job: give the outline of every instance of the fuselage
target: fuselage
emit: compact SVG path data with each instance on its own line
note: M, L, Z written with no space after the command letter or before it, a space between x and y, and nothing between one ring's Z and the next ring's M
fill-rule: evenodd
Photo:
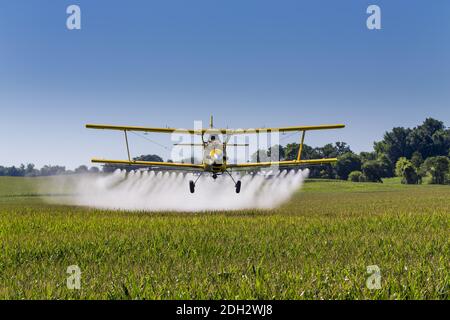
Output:
M203 156L203 163L205 167L205 171L216 173L223 173L226 169L226 144L221 142L218 138L219 137L215 137L204 143Z

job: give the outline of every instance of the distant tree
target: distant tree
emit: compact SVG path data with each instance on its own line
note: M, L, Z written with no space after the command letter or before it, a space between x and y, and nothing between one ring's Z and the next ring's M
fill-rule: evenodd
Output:
M284 151L284 155L285 160L296 160L298 156L299 147L299 143L290 143L285 146ZM318 158L319 156L318 152L318 148L313 148L307 144L303 144L301 159L311 159Z
M420 168L420 167L423 163L423 158L420 152L416 151L412 154L411 161L411 162L416 169L416 170Z
M413 151L408 141L408 137L412 130L408 128L399 127L395 127L390 131L385 133L382 141L374 143L374 149L377 154L386 154L389 159L392 163L396 163L397 159L401 157L405 157L410 158Z
M6 167L5 170L5 176L11 176L15 177L24 176L24 168L22 167L17 168L19 167L11 166L13 167Z
M361 169L361 162L360 157L352 152L347 152L342 155L338 157L338 160L335 165L335 169L337 174L340 179L347 180L350 173L354 171L360 171Z
M319 174L319 178L326 179L332 179L335 177L331 175L332 170L327 170L323 169L321 170L320 170Z
M269 157L267 155L268 151L267 150L259 149L257 151L252 154L251 158L251 162L256 162L256 163L269 161Z
M289 143L291 144L287 144L284 149L285 159L288 160L293 160L297 159L298 152L299 148L299 144L295 143ZM305 148L306 144L302 147Z
M275 146L271 146L267 152L267 156L269 160L273 161L277 161L282 160L285 158L285 150L282 146L278 145L273 145Z
M348 180L354 182L362 182L363 180L363 173L360 171L352 171L348 176Z
M64 166L56 166L46 165L40 169L40 175L43 176L47 176L60 175L65 173L66 171L66 170Z
M410 163L403 168L403 176L401 182L404 184L416 184L420 183L421 179L421 178L417 173L416 168Z
M340 156L350 152L352 152L349 145L345 142L337 142L335 143L335 147L337 155L338 156Z
M122 165L111 164L107 163L102 166L102 171L105 173L111 173L117 170L118 169L124 169L127 167Z
M414 128L409 135L407 139L411 149L420 153L424 159L434 156L446 155L450 147L450 130L446 130L443 122L432 118L427 118L422 125Z
M380 164L382 170L381 175L383 177L392 177L394 174L394 165L389 158L385 153L378 154L377 159L377 160Z
M364 175L366 181L373 182L382 182L381 178L383 173L383 169L379 161L375 160L370 160L365 162L362 166L362 171Z
M348 145L344 142L336 142L335 144L331 144L331 143L327 144L320 148L316 148L317 152L323 157L330 158L334 158L349 152L351 152L351 150Z
M421 172L431 175L431 183L436 184L444 184L446 181L446 177L449 171L450 161L448 157L444 156L439 156L435 157L430 157L425 160L421 168Z
M85 165L81 165L75 169L75 173L79 174L83 174L88 172L89 171L87 166Z
M91 167L89 170L89 173L99 173L100 171L98 167L93 167L95 166Z
M181 160L181 163L184 163L197 164L201 163L201 160L198 159L192 156L192 157L185 158Z
M386 132L382 141L374 142L374 148L377 154L385 153L393 165L401 157L405 157L412 160L412 157L415 153L413 164L417 169L419 167L420 158L418 154L424 159L436 156L448 156L450 148L450 129L447 130L443 122L432 118L427 118L422 124L412 129L400 127L393 128L392 131Z
M414 166L411 161L410 161L404 157L400 157L396 164L395 171L395 172L397 176L402 178L401 182L404 184L417 184L420 180L416 170Z
M39 170L35 169L35 165L30 163L26 165L25 172L25 176L29 177L33 177L39 175Z
M138 161L142 161L159 162L163 162L163 160L160 156L153 154L149 154L151 155L143 155L136 157L133 158L133 160Z
M363 163L370 160L376 160L377 158L377 153L375 152L361 152L359 155L362 163Z
M408 163L410 163L410 161L408 161L406 157L400 157L396 163L395 171L395 175L398 177L402 177L403 173L403 167Z
M108 164L104 164L103 167L102 171L106 173L110 173L116 171L117 169L130 171L139 169L140 168L145 168L145 166L133 165ZM136 157L132 158L134 159L132 160L139 161L163 162L163 160L160 156L152 154L148 155L143 155Z
M320 157L328 158L329 157L333 157L333 158L338 156L337 148L333 145L334 144L329 143L327 144L326 144L322 147L316 148L317 151L320 155Z

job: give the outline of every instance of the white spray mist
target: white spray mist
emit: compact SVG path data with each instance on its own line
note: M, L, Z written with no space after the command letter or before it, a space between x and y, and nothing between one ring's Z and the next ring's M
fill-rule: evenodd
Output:
M105 175L94 175L80 176L73 180L74 186L74 194L67 200L72 204L97 208L120 210L169 211L235 210L241 209L262 208L268 209L276 207L288 200L301 186L304 180L308 176L309 170L288 171L279 171L268 176L260 174L239 176L234 175L235 179L241 179L242 183L241 192L236 195L233 181L228 175L219 176L215 181L208 175L201 176L196 185L195 193L189 193L188 181L196 179L194 175L172 172L134 171L127 173L123 170L117 170L113 173Z

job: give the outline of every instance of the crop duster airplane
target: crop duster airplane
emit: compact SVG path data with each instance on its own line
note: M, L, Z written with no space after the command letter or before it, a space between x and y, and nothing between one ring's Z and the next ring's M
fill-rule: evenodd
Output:
M241 188L241 181L235 181L229 170L238 169L254 169L273 166L286 167L297 167L307 165L311 165L326 164L336 162L337 158L308 159L302 160L302 150L306 131L344 128L345 125L339 124L308 126L299 126L272 128L240 129L222 129L213 127L213 118L211 115L209 128L205 129L187 129L165 128L124 126L93 124L87 124L85 128L94 129L102 129L123 131L128 155L128 160L110 160L93 158L91 162L96 163L142 166L153 168L173 168L185 171L196 171L201 173L195 181L189 180L189 186L190 192L194 193L196 183L201 175L205 173L211 174L212 178L216 179L218 175L228 174L235 184L236 193L239 193ZM175 145L194 146L201 146L203 149L203 158L201 164L165 162L142 161L134 160L130 157L130 152L127 134L130 131L150 132L171 134L174 133L196 135L200 135L202 143L198 144L190 143L184 144L180 143ZM230 138L235 135L249 134L282 132L302 132L297 158L292 160L261 162L233 163L227 163L227 146L248 146L248 144L234 144L228 143ZM222 135L223 142L220 140L219 135Z

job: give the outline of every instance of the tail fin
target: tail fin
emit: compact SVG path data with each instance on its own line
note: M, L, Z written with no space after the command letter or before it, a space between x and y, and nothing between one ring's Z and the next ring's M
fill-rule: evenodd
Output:
M213 115L210 115L210 128L213 128Z

